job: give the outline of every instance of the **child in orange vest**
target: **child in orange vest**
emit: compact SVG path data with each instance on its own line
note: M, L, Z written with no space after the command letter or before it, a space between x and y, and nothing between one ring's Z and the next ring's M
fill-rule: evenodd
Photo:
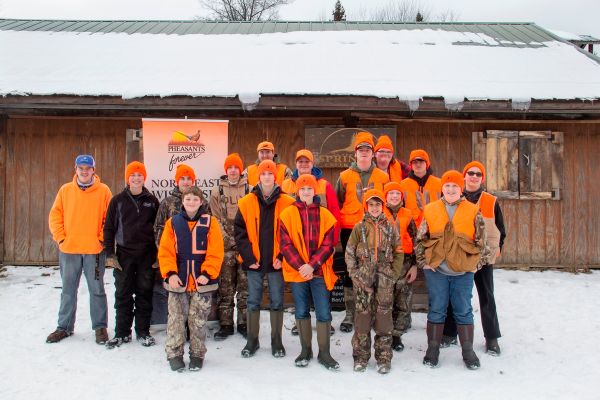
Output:
M317 194L318 183L314 175L306 174L298 177L296 181L297 199L293 205L282 211L280 218L280 250L284 257L283 264L283 275L286 282L290 282L295 304L295 314L302 351L295 361L295 366L306 367L312 357L312 330L310 312L310 304L313 299L317 323L317 339L319 346L318 361L329 370L339 370L339 364L330 356L330 336L331 320L330 293L335 284L337 277L333 271L333 256L335 245L335 228L337 221L331 212L320 205L320 198Z
M182 194L182 211L167 220L160 242L158 255L161 274L165 282L165 287L169 293L168 300L168 313L167 338L165 349L170 366L173 371L183 372L185 366L183 356L186 337L185 322L187 319L190 331L190 358L189 371L196 371L202 368L205 354L206 323L211 307L212 292L218 289L217 279L219 275L224 253L223 237L216 217L209 215L207 205L202 200L202 193L198 187L185 188Z
M403 195L401 189L401 185L397 182L389 182L384 187L384 194L386 198L386 206L384 212L389 219L396 223L399 231L404 254L404 259L403 274L394 286L394 297L393 314L394 328L392 340L392 348L396 351L401 351L405 348L400 337L408 330L411 324L411 317L413 290L413 283L417 276L416 262L413 250L413 244L416 239L417 228L412 216L412 212L403 206Z
M385 199L381 190L371 189L365 194L363 205L366 211L362 220L353 229L346 246L345 257L349 275L353 282L356 300L356 308L354 320L355 330L352 340L354 364L354 372L365 372L371 353L371 328L376 331L374 347L378 373L387 374L391 368L392 351L391 347L393 326L392 311L394 284L401 275L403 266L403 255L398 230L395 224L384 215Z
M448 303L452 303L453 315L458 327L458 334L461 342L463 361L468 369L478 369L481 363L473 350L473 339L474 329L472 308L471 304L474 274L481 266L486 264L489 254L486 237L485 224L478 207L466 200L462 193L464 186L464 178L460 172L452 170L444 173L441 179L443 198L427 205L423 213L423 220L417 234L416 253L418 267L423 269L427 284L429 303L427 322L428 349L422 363L433 368L438 365L440 345Z

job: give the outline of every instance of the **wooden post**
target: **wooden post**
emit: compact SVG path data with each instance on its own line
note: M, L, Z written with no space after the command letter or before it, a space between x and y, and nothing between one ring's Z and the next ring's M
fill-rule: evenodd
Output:
M5 226L4 221L4 209L5 199L4 199L7 189L5 184L6 164L6 150L7 124L7 120L6 116L0 116L0 193L0 261L0 265L2 265L4 260L4 244L5 246L4 233Z
M126 165L134 161L139 161L143 162L142 157L141 151L142 129L126 129Z

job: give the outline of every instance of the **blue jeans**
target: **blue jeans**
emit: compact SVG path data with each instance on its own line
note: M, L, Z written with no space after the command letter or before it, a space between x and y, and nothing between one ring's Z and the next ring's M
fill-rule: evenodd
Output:
M76 318L77 300L78 289L82 272L86 278L90 299L90 314L92 322L92 329L107 328L107 299L104 288L105 256L103 252L98 255L92 254L70 254L59 252L59 263L62 282L62 289L60 306L58 316L58 328L73 333Z
M260 311L263 294L263 284L264 276L267 276L269 291L269 307L271 311L279 311L283 310L283 301L284 285L283 276L281 271L266 273L259 271L255 271L248 269L247 273L248 285L247 309L251 311Z
M427 318L430 323L439 324L444 324L446 317L446 312L448 307L448 303L451 302L454 319L458 325L468 325L473 324L473 315L471 303L474 280L474 273L469 272L462 275L454 276L445 275L428 269L424 269L428 292L428 298L429 309Z
M291 288L295 304L295 319L310 319L310 312L311 296L314 304L316 317L318 322L327 322L332 321L330 301L330 293L327 289L323 277L315 277L307 282L291 282Z

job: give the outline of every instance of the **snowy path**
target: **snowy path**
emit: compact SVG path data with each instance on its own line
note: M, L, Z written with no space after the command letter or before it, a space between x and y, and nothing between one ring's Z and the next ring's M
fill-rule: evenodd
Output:
M284 359L274 359L270 354L268 313L262 313L261 340L262 347L253 359L242 359L239 354L244 342L240 334L218 343L209 338L207 342L208 351L204 369L198 373L177 374L168 369L164 352L165 332L156 332L158 346L144 349L135 342L110 351L95 344L90 326L87 289L84 280L80 287L78 320L75 335L58 344L47 345L45 339L55 326L60 293L60 279L58 271L52 269L8 267L8 278L0 279L0 319L5 324L0 333L0 399L158 399L203 398L208 395L211 399L430 399L560 399L575 398L579 400L600 398L600 381L596 362L600 332L600 273L573 275L568 273L496 271L496 290L501 328L504 336L500 342L504 354L496 359L483 353L483 340L476 297L473 302L476 314L476 348L483 367L477 372L464 369L458 346L442 350L439 369L428 369L421 364L426 344L424 314L413 314L413 329L403 337L406 348L403 353L395 353L390 374L382 377L376 373L373 359L365 374L353 373L350 341L351 335L338 332L332 337L332 355L340 362L342 369L337 373L327 372L315 360L305 369L294 367L293 362L300 348L297 338L284 331L284 341L288 354ZM109 298L109 332L112 338L114 324L113 295L114 288L112 274L106 273L106 287ZM334 323L337 328L344 314L334 312ZM291 325L292 315L286 313L286 327ZM316 331L312 346L316 351Z

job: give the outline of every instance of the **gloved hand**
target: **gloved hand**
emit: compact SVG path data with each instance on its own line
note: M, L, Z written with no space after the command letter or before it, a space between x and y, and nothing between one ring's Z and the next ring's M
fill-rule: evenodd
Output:
M113 268L118 270L121 271L123 270L115 254L111 256L107 256L106 261L106 267Z

